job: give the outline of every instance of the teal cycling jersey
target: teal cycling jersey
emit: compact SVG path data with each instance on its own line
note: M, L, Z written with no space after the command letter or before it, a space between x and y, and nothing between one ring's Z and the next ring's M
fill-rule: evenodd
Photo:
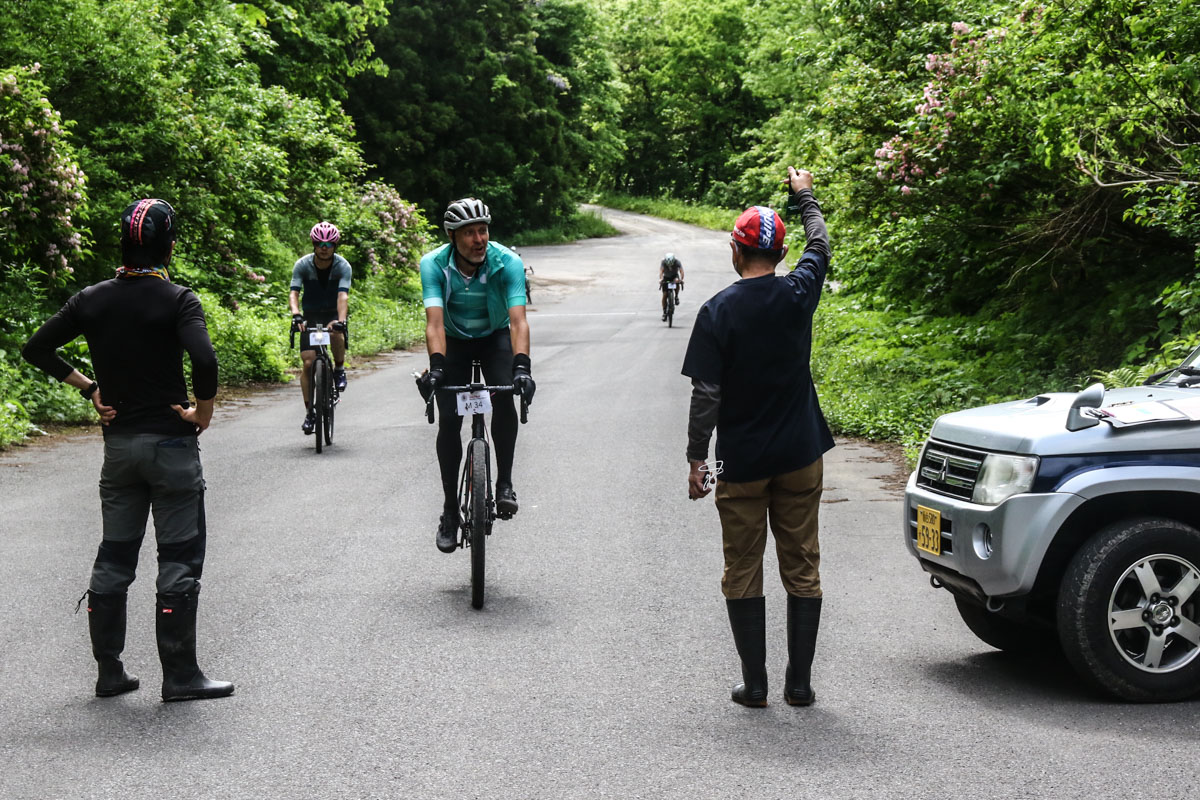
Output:
M515 306L523 306L527 303L524 264L515 252L495 242L488 242L484 265L469 279L462 275L453 262L452 245L448 243L424 256L419 264L425 308L440 307L444 309L444 324L447 335L462 339L479 339L509 326L508 308Z

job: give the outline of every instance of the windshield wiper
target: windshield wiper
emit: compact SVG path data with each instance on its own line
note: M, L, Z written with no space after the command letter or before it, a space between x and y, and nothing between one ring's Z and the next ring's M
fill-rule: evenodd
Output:
M1176 372L1186 376L1175 385L1184 387L1200 383L1200 380L1194 380L1200 377L1200 368L1188 366L1179 366L1154 373L1149 376L1143 381L1143 385L1151 385L1163 377Z

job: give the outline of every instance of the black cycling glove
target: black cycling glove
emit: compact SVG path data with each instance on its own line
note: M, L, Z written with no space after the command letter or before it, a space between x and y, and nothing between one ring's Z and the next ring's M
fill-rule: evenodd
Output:
M438 387L444 380L445 355L440 353L430 353L430 368L417 379L417 386L423 398L428 402Z
M536 384L531 375L531 362L528 354L519 353L513 356L513 385L516 394L522 396L526 405L531 405L536 388Z

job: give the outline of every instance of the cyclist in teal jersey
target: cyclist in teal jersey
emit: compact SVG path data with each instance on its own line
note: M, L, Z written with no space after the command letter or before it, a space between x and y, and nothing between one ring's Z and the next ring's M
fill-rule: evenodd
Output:
M425 397L440 385L462 385L471 382L471 361L479 358L487 384L514 384L515 392L531 402L536 386L531 376L530 335L526 314L525 268L517 253L489 239L490 210L479 199L465 198L451 203L444 214L444 228L451 242L422 257L420 270L427 321L426 341L430 364L420 383ZM436 446L444 495L444 508L435 540L440 551L453 552L457 546L455 534L460 521L457 505L457 472L462 457L461 418L457 413L454 397L437 394L440 418ZM517 512L518 504L511 480L518 420L512 395L498 394L493 397L492 432L497 460L496 506L499 517L508 518Z

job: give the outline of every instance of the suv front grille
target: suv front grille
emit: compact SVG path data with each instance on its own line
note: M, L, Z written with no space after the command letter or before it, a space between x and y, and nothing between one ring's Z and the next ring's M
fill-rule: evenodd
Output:
M917 485L938 493L963 499L970 500L986 453L962 447L929 440L925 448L918 468Z

